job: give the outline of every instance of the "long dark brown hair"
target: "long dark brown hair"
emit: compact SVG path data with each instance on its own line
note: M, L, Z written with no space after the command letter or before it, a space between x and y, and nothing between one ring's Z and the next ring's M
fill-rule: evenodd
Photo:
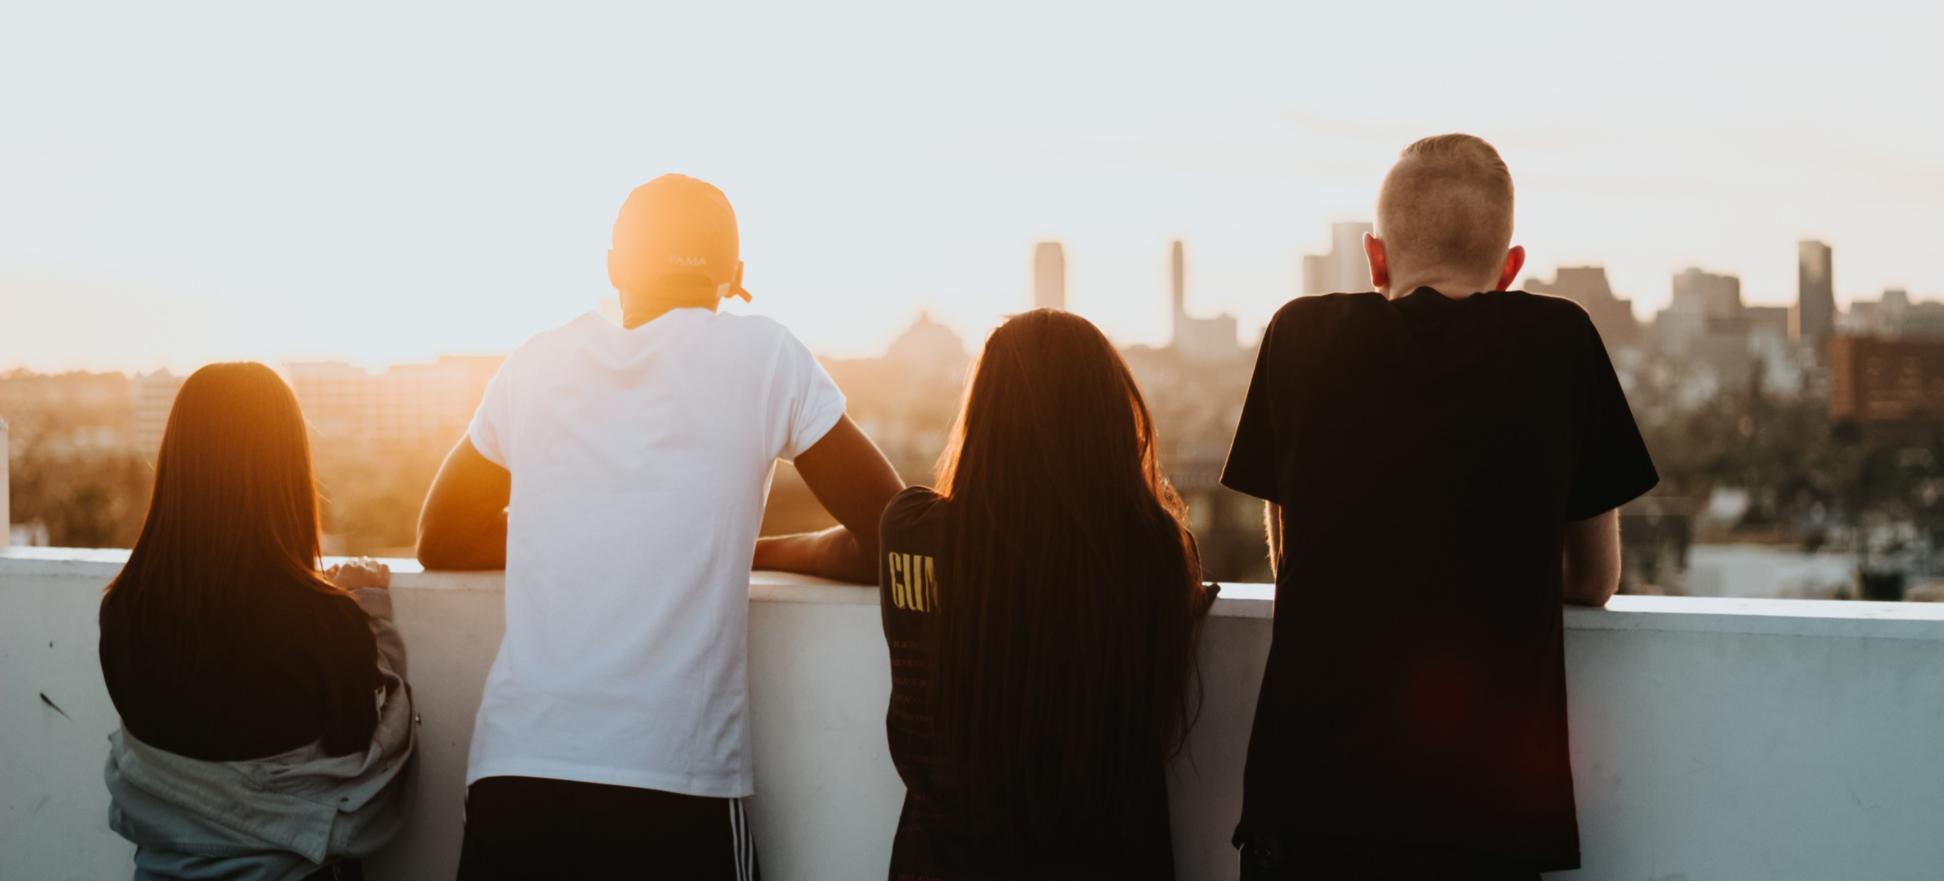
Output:
M1154 423L1130 370L1105 336L1087 320L1062 311L1038 310L1013 317L991 334L981 355L941 467L940 487L948 500L939 588L933 706L937 747L957 808L1005 858L1032 858L1081 843L1146 834L1157 768L1178 748L1193 717L1193 651L1204 602L1194 541L1184 524L1184 505L1158 466Z
M157 458L153 494L143 527L124 568L108 586L104 606L123 606L182 626L143 628L158 639L174 633L185 648L196 645L256 606L247 592L290 588L342 595L319 571L320 547L318 505L307 428L295 396L283 379L262 363L240 362L205 365L184 382L175 400Z

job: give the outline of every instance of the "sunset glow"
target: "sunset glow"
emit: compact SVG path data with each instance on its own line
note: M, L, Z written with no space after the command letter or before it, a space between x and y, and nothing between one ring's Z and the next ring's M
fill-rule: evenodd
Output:
M1369 219L1378 180L1400 147L1422 134L1461 128L1497 143L1520 182L1518 235L1539 275L1565 264L1600 263L1644 318L1667 301L1670 276L1690 265L1741 275L1747 301L1781 304L1794 297L1796 239L1816 237L1834 245L1839 302L1903 285L1922 298L1944 293L1944 254L1933 242L1944 197L1944 117L1930 110L1944 67L1933 49L1941 14L1908 4L1649 3L1590 12L1544 4L1258 5L1159 12L979 3L947 23L892 5L738 11L603 4L528 16L455 4L302 12L245 5L15 4L0 34L0 368L186 368L215 358L344 359L371 365L504 350L609 294L601 259L609 224L629 187L670 170L718 183L741 215L752 310L779 317L822 354L872 355L924 309L971 339L1029 302L1033 243L1048 238L1065 244L1071 305L1124 343L1165 338L1168 241L1187 243L1189 309L1234 312L1246 343L1298 286L1300 255L1325 247L1330 221Z

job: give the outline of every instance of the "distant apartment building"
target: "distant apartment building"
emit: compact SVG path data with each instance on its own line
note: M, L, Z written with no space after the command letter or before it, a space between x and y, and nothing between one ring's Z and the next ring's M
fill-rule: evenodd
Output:
M1719 342L1708 338L1745 339L1746 335L1740 280L1736 276L1709 272L1698 268L1686 268L1672 277L1669 306L1656 316L1655 331L1662 348L1672 351L1690 351L1697 347Z
M1846 335L1892 338L1944 338L1944 301L1913 302L1904 288L1886 289L1877 301L1854 299L1838 323L1838 330Z
M158 452L175 399L186 377L175 375L165 369L136 375L129 380L133 399L135 448L151 458Z
M1242 349L1237 342L1237 323L1234 316L1224 313L1208 319L1189 316L1186 307L1185 284L1185 249L1182 242L1176 240L1172 243L1170 269L1172 317L1172 346L1183 359L1192 362L1208 362L1229 360L1240 356Z
M1742 322L1746 329L1747 346L1761 369L1762 388L1767 392L1793 398L1807 391L1817 356L1811 351L1795 343L1789 336L1789 306L1744 306Z
M1716 392L1757 387L1768 393L1792 397L1806 390L1806 349L1790 339L1790 308L1778 306L1751 306L1744 304L1739 277L1690 267L1672 275L1670 304L1654 317L1653 335L1657 350L1675 359L1692 374L1691 395L1703 400Z
M1751 338L1768 339L1778 342L1786 341L1789 337L1790 309L1786 306L1743 306L1743 316Z
M41 453L78 452L129 448L133 443L134 430L130 406L129 378L119 373L73 372L41 374L18 370L0 373L0 419L11 420L17 443L30 443Z
M1841 335L1830 338L1828 346L1830 416L1832 421L1860 426L1865 429L1892 429L1917 424L1944 422L1944 339L1887 339Z
M1640 328L1629 299L1618 298L1613 292L1604 268L1599 266L1559 267L1551 281L1529 276L1522 285L1526 291L1563 297L1574 301L1587 311L1602 339L1609 348L1633 345L1640 340Z
M1033 263L1034 307L1041 309L1066 310L1066 272L1063 248L1059 242L1047 241L1038 243L1035 248Z
M285 364L283 372L295 392L316 437L336 444L361 447L455 442L464 431L501 359L497 357L466 357L444 356L429 364L395 365L379 374L339 362L310 362Z
M1336 222L1330 226L1330 247L1327 253L1302 257L1302 295L1371 291L1372 287L1362 241L1365 234L1372 232L1374 226L1365 222Z
M1736 276L1711 272L1691 266L1674 275L1671 282L1671 308L1717 318L1740 318L1743 310L1740 279Z
M1798 296L1792 315L1791 336L1821 352L1823 343L1835 331L1836 309L1833 293L1833 252L1829 246L1818 241L1804 240L1798 244Z

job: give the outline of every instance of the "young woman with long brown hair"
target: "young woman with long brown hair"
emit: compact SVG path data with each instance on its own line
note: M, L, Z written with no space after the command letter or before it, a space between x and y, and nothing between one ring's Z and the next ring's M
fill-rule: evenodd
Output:
M882 520L881 608L892 661L893 687L887 725L892 756L909 790L893 844L891 879L1090 878L1173 878L1164 766L1192 720L1193 653L1200 620L1211 603L1181 502L1158 466L1153 421L1132 375L1109 341L1089 321L1068 313L1041 309L1012 318L991 335L978 362L944 460L939 489L912 488L893 500Z
M158 457L154 490L145 524L124 568L108 587L100 611L100 658L107 689L122 718L107 767L111 827L137 845L135 879L362 877L357 860L391 838L403 821L397 795L414 739L402 644L390 624L389 569L366 559L321 570L317 504L306 425L292 391L277 374L259 363L231 363L206 366L187 379L176 398Z

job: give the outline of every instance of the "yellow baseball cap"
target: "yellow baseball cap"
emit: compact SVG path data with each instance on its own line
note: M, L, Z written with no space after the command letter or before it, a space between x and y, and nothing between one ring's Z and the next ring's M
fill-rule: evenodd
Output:
M734 211L724 193L709 183L680 174L664 174L634 189L624 203L612 231L611 270L624 275L645 291L693 294L712 287L720 297L738 296L750 301L750 295L742 286L742 264L739 257L739 235Z

